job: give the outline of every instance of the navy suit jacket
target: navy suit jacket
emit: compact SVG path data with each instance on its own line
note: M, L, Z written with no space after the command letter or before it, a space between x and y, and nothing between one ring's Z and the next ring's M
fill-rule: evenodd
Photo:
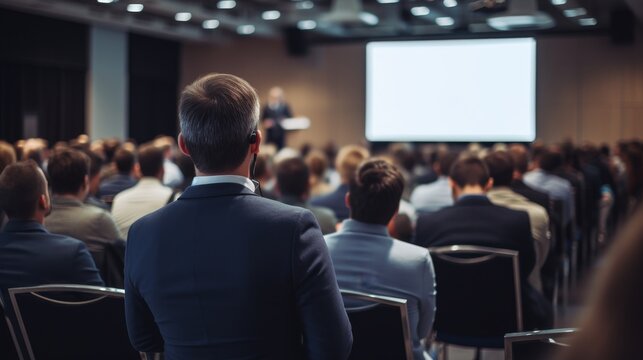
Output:
M530 285L527 279L535 264L535 246L531 234L529 217L526 212L513 210L492 204L486 196L465 196L458 200L454 205L440 210L434 213L420 215L417 222L416 231L416 240L419 246L434 247L456 245L472 245L506 249L518 251L520 269L521 287L525 328L530 329L538 328L542 329L551 327L552 316L551 309L545 298ZM493 301L493 297L486 299L480 301Z
M345 196L349 189L349 184L341 184L333 192L316 197L310 200L310 204L314 206L325 207L331 209L335 214L339 222L349 218L350 212L348 208L345 203Z
M6 304L9 304L7 288L33 286L47 284L78 284L104 286L103 282L93 260L84 243L71 237L49 233L44 226L35 221L27 220L10 220L0 234L0 288Z
M126 254L125 276L127 324L131 342L137 350L147 352L165 352L166 359L319 359L338 360L347 358L352 344L351 328L345 311L328 251L318 225L310 211L261 198L242 185L230 183L190 186L178 200L134 223L129 232Z

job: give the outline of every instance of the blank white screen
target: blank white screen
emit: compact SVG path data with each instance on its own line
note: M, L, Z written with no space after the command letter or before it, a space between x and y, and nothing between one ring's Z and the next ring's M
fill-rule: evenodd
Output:
M533 141L535 137L535 81L536 43L533 38L387 42L372 42L367 44L366 111L366 138L371 141Z

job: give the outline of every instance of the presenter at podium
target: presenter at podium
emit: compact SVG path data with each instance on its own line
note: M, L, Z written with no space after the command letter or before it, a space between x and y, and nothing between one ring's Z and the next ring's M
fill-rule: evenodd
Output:
M281 123L285 119L292 118L292 114L290 108L284 99L284 93L282 89L278 87L273 87L269 92L268 103L263 109L261 118L262 124L266 131L266 142L275 144L278 150L283 148L285 140L285 131Z

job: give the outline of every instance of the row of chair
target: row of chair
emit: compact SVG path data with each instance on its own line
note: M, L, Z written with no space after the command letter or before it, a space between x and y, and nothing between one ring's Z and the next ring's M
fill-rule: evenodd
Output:
M10 309L7 314L0 314L7 322L0 324L0 359L124 359L157 358L159 354L138 354L129 343L124 318L124 291L120 289L75 285L48 285L32 287L9 289L10 303L1 307ZM522 331L522 319L518 254L514 251L468 246L452 246L431 249L438 285L437 309L435 325L436 341L443 344L452 344L477 348L506 348L507 359L518 360L545 359L524 356L536 354L535 351L516 350L514 343L528 343L532 346L558 344L533 338L547 336L552 339L556 333L548 332L504 335ZM412 348L406 300L389 297L342 290L343 297L359 301L362 306L346 309L353 328L354 341L351 359L412 359ZM492 294L498 299L494 308L476 306L476 297L483 293Z

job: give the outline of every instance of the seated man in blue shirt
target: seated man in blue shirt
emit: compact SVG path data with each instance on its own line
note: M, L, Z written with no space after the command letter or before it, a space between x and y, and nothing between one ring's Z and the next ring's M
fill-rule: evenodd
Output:
M406 299L409 313L409 319L415 360L428 358L421 340L426 337L432 326L435 309L435 284L433 266L427 249L391 238L387 230L387 225L393 216L397 213L404 186L404 180L400 172L392 165L382 160L374 159L362 164L350 182L346 202L350 210L350 219L344 221L341 230L337 233L326 236L326 242L330 251L340 289L357 291Z

